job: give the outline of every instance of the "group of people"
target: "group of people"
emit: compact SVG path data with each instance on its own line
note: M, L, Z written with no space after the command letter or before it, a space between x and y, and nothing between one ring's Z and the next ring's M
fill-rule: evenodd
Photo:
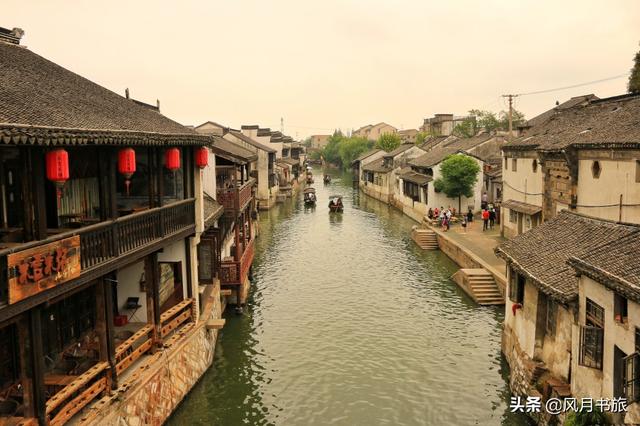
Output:
M497 213L495 207L491 205L487 205L482 210L481 215L483 222L483 231L485 231L493 228L497 217Z
M444 232L445 231L449 231L450 227L451 218L456 216L456 209L449 206L446 211L442 205L441 208L429 209L428 214L428 218L431 220L437 219Z

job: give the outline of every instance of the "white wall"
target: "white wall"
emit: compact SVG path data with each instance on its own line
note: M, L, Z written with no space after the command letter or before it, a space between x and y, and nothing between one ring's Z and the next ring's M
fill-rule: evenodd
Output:
M502 188L503 190L502 201L513 200L538 206L542 208L544 187L544 174L540 163L535 152L526 152L527 158L516 158L517 170L513 172L513 158L504 156L502 160L502 177L503 183ZM513 223L509 221L510 214L509 209L505 208L501 211L501 222L502 231L505 236L515 236L518 232L518 226L517 222ZM525 220L523 227L523 231L527 231L528 227ZM536 172L534 171L533 164L535 160L537 164ZM508 160L505 167L505 158Z
M208 166L202 170L202 184L204 192L210 195L214 198L216 198L216 159L215 155L209 148Z
M476 182L473 189L473 197L461 197L460 208L462 213L466 213L468 210L468 206L472 206L474 212L480 211L481 205L481 198L483 187L483 162L475 157L469 157L474 159L480 168L478 173ZM428 197L427 208L439 208L444 207L446 210L449 206L457 208L458 210L459 206L458 198L449 198L444 192L436 193L433 183L428 186ZM433 182L442 176L440 169L442 163L439 163L432 168L433 172ZM457 154L461 156L465 154Z

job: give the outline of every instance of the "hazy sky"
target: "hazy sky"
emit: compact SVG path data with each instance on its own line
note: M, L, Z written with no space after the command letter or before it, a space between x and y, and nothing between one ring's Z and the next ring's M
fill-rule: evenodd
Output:
M23 43L35 52L120 94L130 87L131 97L151 103L160 98L162 113L184 124L199 124L209 119L232 127L250 123L280 129L280 118L284 116L285 132L295 137L327 132L336 127L348 129L383 120L399 128L416 128L433 113L463 114L471 108L505 110L501 94L527 92L571 85L628 73L640 39L640 0L413 0L331 0L121 1L46 1L2 0L0 26L25 29ZM517 99L517 105L529 118L553 106L554 102L587 92L609 97L626 91L626 77L589 86Z

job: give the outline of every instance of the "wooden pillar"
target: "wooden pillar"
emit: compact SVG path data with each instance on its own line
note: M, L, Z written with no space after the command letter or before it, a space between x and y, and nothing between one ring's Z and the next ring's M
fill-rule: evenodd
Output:
M114 315L114 286L117 281L116 273L112 273L102 278L102 285L104 296L105 317L106 327L107 359L109 363L111 371L111 388L116 390L117 386L116 360L115 357L116 348L115 344Z
M187 298L193 298L194 295L192 285L193 287L192 266L192 258L191 239L189 238L184 239L185 249L185 263L187 282Z
M155 352L156 347L162 344L161 333L160 308L159 303L159 273L158 268L157 253L153 253L145 258L145 282L147 301L147 323L153 326L153 332L154 348L151 352Z
M107 304L105 289L105 283L104 279L99 279L94 286L96 305L96 316L95 331L98 337L99 349L99 362L109 362L112 368L108 371L106 376L107 380L107 386L105 390L105 393L109 394L112 387L112 381L114 377L113 372L113 365L110 361L114 358L110 356L108 340L108 329L106 303Z
M34 369L31 366L32 362L30 338L30 330L28 318L22 317L14 324L16 325L19 349L20 371L20 381L22 385L24 413L24 417L31 418L35 417L35 410L33 396L33 385L30 372Z
M47 424L46 413L46 400L44 380L44 374L45 368L42 335L42 305L30 309L29 314L29 318L31 349L32 377L34 415L38 418L39 425L43 426Z
M155 150L156 162L156 167L155 165L157 184L157 202L156 206L160 207L163 205L164 187L164 166L163 157L164 151L157 149Z
M156 164L156 154L155 149L151 148L146 149L148 164L148 187L149 207L152 208L156 206L156 182L157 184L156 173L157 169Z
M195 168L193 163L194 157L194 151L193 147L184 147L182 151L183 153L183 184L184 191L183 191L185 199L193 197L194 192L194 178Z
M99 190L100 212L100 219L102 221L118 217L116 194L117 189L116 178L116 162L114 158L115 150L110 147L97 147L98 157L98 168Z

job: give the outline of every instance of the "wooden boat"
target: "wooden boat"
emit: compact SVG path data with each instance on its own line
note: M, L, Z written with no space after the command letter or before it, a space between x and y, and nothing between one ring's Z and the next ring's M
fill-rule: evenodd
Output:
M328 175L324 175L323 181L325 184L329 184L331 181L331 177Z
M309 187L304 189L304 204L307 205L312 206L310 205L315 205L316 203L317 198L316 197L315 188L311 187Z
M337 195L331 195L330 198L329 205L328 205L330 212L334 213L343 211L343 205L341 196Z

